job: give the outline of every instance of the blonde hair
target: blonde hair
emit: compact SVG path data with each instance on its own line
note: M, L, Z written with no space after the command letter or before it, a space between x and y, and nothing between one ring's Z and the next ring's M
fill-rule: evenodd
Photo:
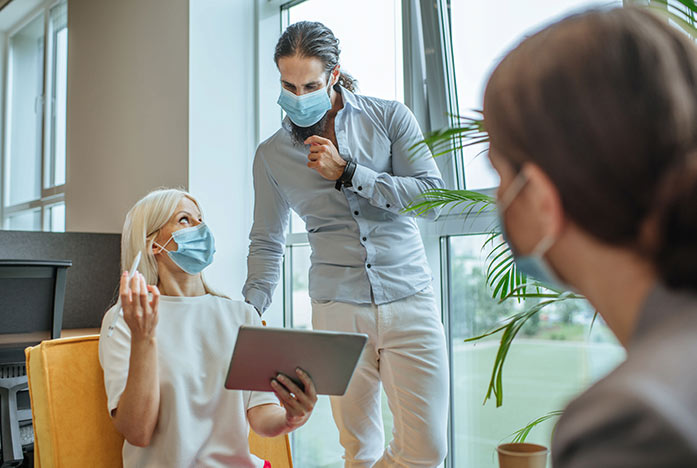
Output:
M192 195L183 190L162 188L152 191L136 203L127 214L123 229L121 241L121 273L130 268L137 254L141 252L141 260L137 269L145 278L147 284L156 285L159 277L158 266L152 248L158 233L167 223L184 197L193 201L202 213L199 203ZM227 297L210 289L202 275L201 277L206 293L218 296Z

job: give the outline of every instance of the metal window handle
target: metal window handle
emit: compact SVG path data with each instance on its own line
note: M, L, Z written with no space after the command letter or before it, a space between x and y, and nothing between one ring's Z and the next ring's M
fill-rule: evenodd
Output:
M37 115L43 112L44 99L44 95L38 95L40 96L36 96L34 106L34 111Z

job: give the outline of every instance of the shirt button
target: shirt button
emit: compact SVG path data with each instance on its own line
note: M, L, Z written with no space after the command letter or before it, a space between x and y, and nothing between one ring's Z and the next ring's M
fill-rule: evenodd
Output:
M387 205L386 203L386 207L389 208L392 206L388 203Z
M370 269L371 268L371 264L367 264L367 268Z
M354 215L358 216L359 215L359 211L354 211Z
M362 239L364 242L367 241L367 237L362 237Z
M357 190L361 191L362 190L362 186L358 186L357 189Z

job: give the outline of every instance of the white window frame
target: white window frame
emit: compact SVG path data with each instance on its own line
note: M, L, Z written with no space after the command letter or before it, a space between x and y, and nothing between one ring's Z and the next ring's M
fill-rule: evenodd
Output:
M55 168L54 147L53 143L55 120L53 116L53 99L55 95L54 76L56 55L55 50L55 36L60 29L54 31L51 19L51 10L67 0L46 0L25 15L4 35L2 51L2 123L0 133L2 144L0 150L0 227L8 230L10 217L16 214L36 209L40 210L41 226L42 231L51 231L51 220L50 209L55 205L65 203L65 184L50 186L49 181L53 179ZM40 98L41 104L41 172L40 176L41 186L41 194L40 198L21 203L5 206L5 201L9 200L10 176L8 168L9 160L9 139L10 111L9 107L10 65L10 38L31 22L42 16L44 20L43 93ZM47 93L50 93L51 99L46 99Z

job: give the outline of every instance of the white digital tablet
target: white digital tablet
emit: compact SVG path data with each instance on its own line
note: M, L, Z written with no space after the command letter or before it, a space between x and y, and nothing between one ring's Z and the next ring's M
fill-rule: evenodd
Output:
M299 367L309 374L313 381L318 394L335 395L344 395L367 339L367 335L363 334L261 327L240 326L225 384L226 389L245 390L271 391L270 381L280 373L290 377L300 388L304 388L294 370Z

